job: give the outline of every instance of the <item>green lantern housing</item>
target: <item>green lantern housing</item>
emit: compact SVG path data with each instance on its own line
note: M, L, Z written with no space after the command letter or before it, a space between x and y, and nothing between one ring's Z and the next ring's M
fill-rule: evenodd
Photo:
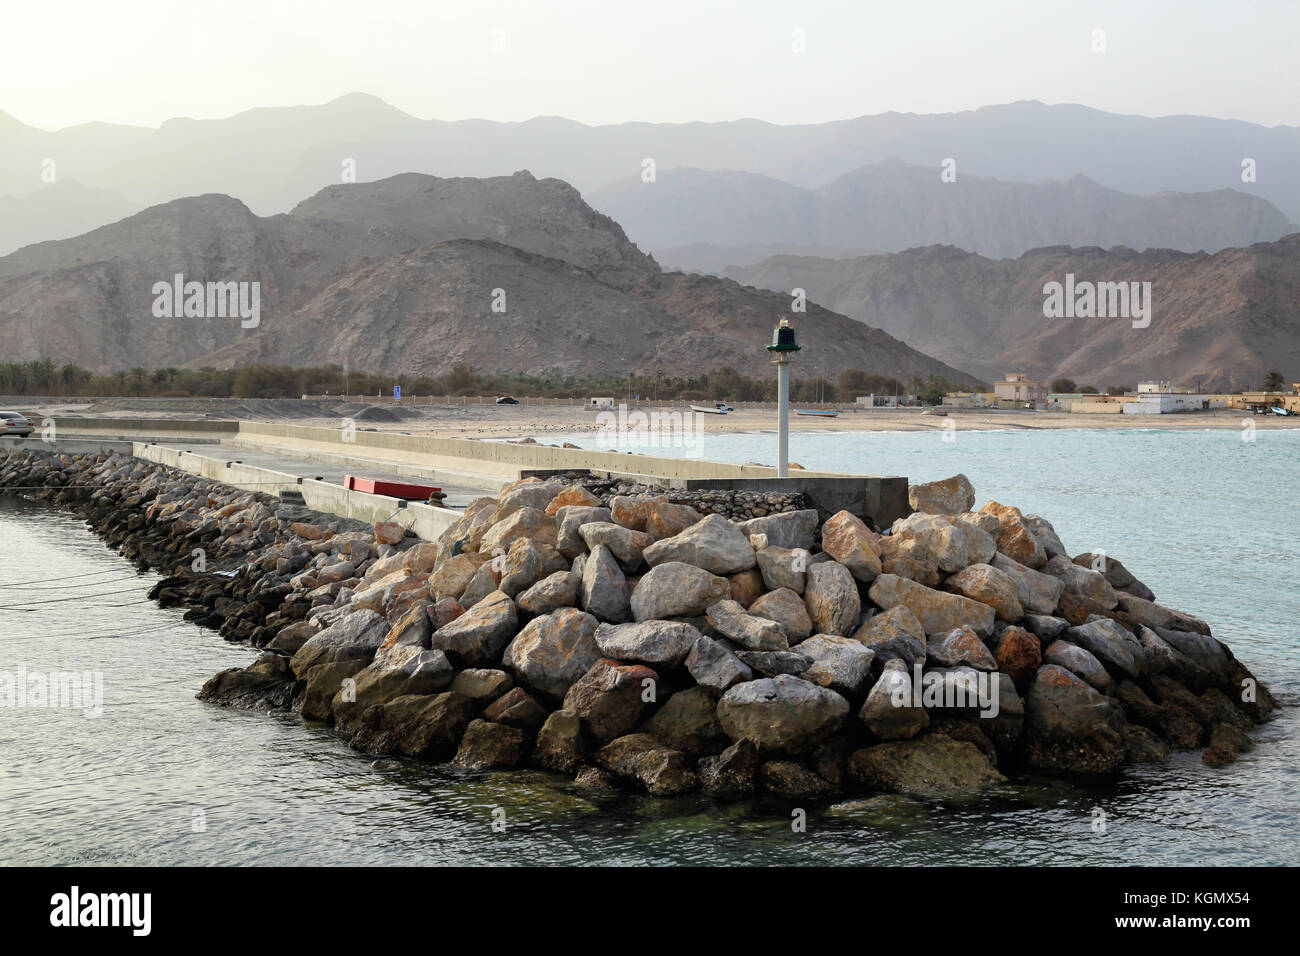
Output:
M796 352L801 350L801 346L796 343L795 331L789 324L788 319L783 317L778 325L774 330L772 344L766 348L770 352Z

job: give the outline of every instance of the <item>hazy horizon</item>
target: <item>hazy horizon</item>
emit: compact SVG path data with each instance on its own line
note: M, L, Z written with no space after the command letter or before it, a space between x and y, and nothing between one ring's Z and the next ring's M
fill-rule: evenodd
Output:
M419 119L517 121L554 116L585 124L719 122L752 119L779 125L812 124L887 113L944 114L1028 100L1152 118L1187 114L1274 126L1300 126L1290 46L1300 20L1296 5L1269 0L1227 13L1206 0L1157 0L1138 9L1110 0L1081 13L1066 8L1032 9L999 0L978 6L940 0L921 18L912 8L881 4L758 2L668 3L646 8L574 0L564 3L494 1L466 9L448 2L377 0L361 9L343 1L266 3L230 0L215 21L207 9L182 10L158 0L112 6L73 0L62 5L59 30L49 30L49 7L11 8L5 15L9 44L0 60L1 110L28 126L50 131L95 122L155 128L172 118L218 119L259 108L322 104L354 92L368 93Z

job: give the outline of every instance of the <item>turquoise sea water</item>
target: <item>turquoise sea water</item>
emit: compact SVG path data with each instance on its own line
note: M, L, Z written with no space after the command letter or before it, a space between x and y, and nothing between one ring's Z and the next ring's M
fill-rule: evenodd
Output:
M0 674L61 669L102 674L103 716L89 718L76 708L0 709L0 863L169 864L676 864L1225 864L1300 863L1300 759L1294 705L1300 698L1300 560L1293 540L1300 525L1295 483L1300 470L1300 431L1262 431L1248 444L1235 432L1095 431L959 431L951 444L935 433L795 433L790 456L811 468L941 478L961 470L975 483L979 503L991 498L1049 517L1071 552L1101 548L1121 559L1167 603L1202 617L1286 704L1282 716L1259 731L1257 748L1226 769L1207 768L1194 753L1131 771L1113 784L1087 788L1036 778L967 801L896 801L861 811L809 805L806 832L791 829L793 805L776 800L718 806L701 797L669 802L633 795L594 797L551 775L534 772L464 774L411 762L370 760L346 748L328 729L281 717L227 710L193 699L205 679L222 668L246 664L255 653L181 620L180 610L159 608L144 597L157 575L136 573L77 519L36 504L0 498ZM774 460L774 435L706 435L705 457L728 461ZM496 808L505 810L505 830L492 827ZM1105 832L1093 828L1097 808L1105 812Z

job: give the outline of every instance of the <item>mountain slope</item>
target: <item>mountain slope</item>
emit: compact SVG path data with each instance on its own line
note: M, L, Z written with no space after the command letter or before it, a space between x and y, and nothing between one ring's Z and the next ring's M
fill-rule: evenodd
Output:
M805 288L810 298L896 335L919 349L990 380L1021 369L1043 380L1063 376L1100 387L1156 379L1205 388L1257 387L1267 370L1293 375L1300 369L1300 233L1279 240L1211 254L1185 254L1178 251L1052 247L1033 250L1015 259L990 259L949 247L933 246L893 254L842 260L802 257L775 257L751 267L726 270L729 278L771 289ZM1136 328L1123 318L1044 318L1044 285L1050 282L1064 282L1068 273L1081 281L1151 282L1153 308L1149 328Z
M617 223L593 211L568 184L519 173L505 178L443 180L412 174L363 185L329 187L282 215L259 219L239 200L212 194L168 203L74 239L37 244L0 259L0 334L14 359L49 357L106 371L136 366L231 365L257 361L298 364L347 363L353 368L433 375L462 360L488 371L589 374L663 369L689 375L730 363L752 375L770 374L765 350L774 322L791 307L788 297L713 278L666 274L628 240ZM968 376L848 317L815 308L797 319L815 365L830 376L848 367L970 380ZM178 274L197 282L261 282L261 324L247 330L234 318L155 318L153 286Z

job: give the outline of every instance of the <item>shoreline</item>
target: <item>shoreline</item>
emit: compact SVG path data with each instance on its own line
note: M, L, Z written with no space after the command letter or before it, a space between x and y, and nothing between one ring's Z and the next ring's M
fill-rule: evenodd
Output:
M334 404L290 399L181 399L169 400L113 398L85 402L9 399L7 407L24 413L36 420L70 414L105 419L131 418L159 420L196 418L261 421L338 428L341 418L351 417L361 426L379 431L438 437L483 438L513 438L594 434L599 427L596 410L571 405L398 405L360 401ZM1152 416L1096 415L1030 411L946 410L946 414L933 414L924 409L880 409L870 411L844 410L835 420L791 415L790 433L853 433L884 434L937 431L955 427L957 431L1037 431L1048 430L1175 431L1224 430L1294 430L1300 428L1300 417L1249 414L1243 410L1223 409ZM689 425L706 433L765 433L776 430L775 408L741 408L723 416L695 415ZM650 414L691 414L681 405L639 403L633 410Z

